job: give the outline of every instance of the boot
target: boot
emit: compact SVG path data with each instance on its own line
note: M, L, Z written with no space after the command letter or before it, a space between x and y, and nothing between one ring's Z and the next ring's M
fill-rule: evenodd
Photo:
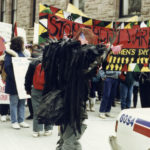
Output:
M93 112L95 112L95 106L96 98L90 98L91 102L90 110Z

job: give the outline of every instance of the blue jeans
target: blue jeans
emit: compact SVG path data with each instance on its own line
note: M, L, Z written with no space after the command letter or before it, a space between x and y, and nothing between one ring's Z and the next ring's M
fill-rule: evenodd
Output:
M42 90L37 90L33 88L32 89L31 94L31 98L33 110L33 131L36 132L43 131L43 127L45 131L52 130L53 126L51 125L44 124L40 124L38 123L38 119L37 112L39 107L41 103L42 97Z
M133 91L133 86L132 84L129 88L126 84L120 82L120 93L121 107L122 110L128 108L132 107L131 106L131 98Z
M25 106L25 99L21 99L21 101L18 96L19 95L10 95L10 109L11 123L15 123L16 122L20 123L24 121Z
M112 103L113 102L116 95L118 82L118 79L108 78L106 78L104 82L103 96L102 101L101 103L99 112L110 112Z

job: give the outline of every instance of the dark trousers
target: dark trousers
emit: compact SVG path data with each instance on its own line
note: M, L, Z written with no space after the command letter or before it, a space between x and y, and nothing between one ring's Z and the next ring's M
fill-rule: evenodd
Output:
M116 97L117 101L120 101L120 81L118 81L117 90L116 89L117 93L116 91Z
M0 104L0 114L3 115L8 115L9 113L9 104Z
M138 86L134 86L133 89L133 106L135 109L137 105L138 93L139 87Z
M110 112L112 103L113 102L115 97L116 97L116 91L118 83L118 79L108 78L106 78L104 82L104 86L103 95L102 101L101 103L99 112Z
M29 110L31 116L33 116L33 110L32 103L31 99L27 99L27 103Z
M100 82L91 82L90 95L91 99L92 98L96 97L95 93L97 90L98 93L98 97L100 101L102 99L103 91L103 84L104 84L102 80L98 81Z
M150 93L150 83L149 82L146 82L138 84L140 85L139 88L140 95L141 105L142 108L149 107L150 107L150 95L149 97Z

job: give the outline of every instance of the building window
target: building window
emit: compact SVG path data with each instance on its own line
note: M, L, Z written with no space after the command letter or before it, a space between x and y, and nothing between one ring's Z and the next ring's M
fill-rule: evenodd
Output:
M3 22L5 21L5 17L6 7L6 0L1 0L1 17L0 21Z
M70 0L71 5L72 4L77 8L84 12L84 1L86 0Z
M17 17L17 0L12 0L12 15L11 22L13 25L16 21Z
M141 0L120 0L120 17L125 17L129 16L140 15L141 13Z
M31 27L34 27L34 25L36 18L36 0L32 0L32 9L31 22Z

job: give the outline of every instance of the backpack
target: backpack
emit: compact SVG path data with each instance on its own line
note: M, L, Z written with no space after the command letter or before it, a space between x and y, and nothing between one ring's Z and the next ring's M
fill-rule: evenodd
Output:
M35 89L39 90L43 90L45 82L44 75L45 75L44 70L41 69L41 63L39 63L36 67L34 72L33 79L33 85Z

